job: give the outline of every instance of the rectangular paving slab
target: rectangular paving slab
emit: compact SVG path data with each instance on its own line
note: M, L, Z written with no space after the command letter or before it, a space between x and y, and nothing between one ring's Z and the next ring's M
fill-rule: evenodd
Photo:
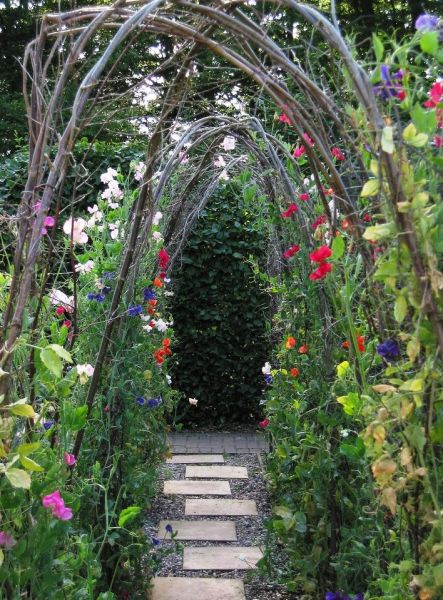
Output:
M170 458L165 462L168 464L202 464L225 463L223 455L219 454L189 454L187 455L175 455Z
M169 480L164 482L164 488L163 490L164 494L185 495L231 495L230 483L226 481L203 481L181 480Z
M210 521L206 520L190 521L169 521L165 520L160 522L158 533L159 538L170 538L171 534L166 532L165 526L169 524L177 534L174 539L181 540L216 541L236 541L237 539L235 523L232 521Z
M245 467L217 465L209 466L198 466L192 465L186 467L185 478L205 478L228 479L248 479L247 468Z
M256 564L262 557L262 551L257 547L233 546L207 546L203 547L185 547L183 554L183 569L190 570L210 569L215 570L252 569L256 569Z
M243 516L248 515L257 516L257 507L255 501L251 500L217 499L187 499L185 505L185 515L214 516Z
M189 578L157 577L153 579L153 586L150 597L151 600L245 600L244 586L243 581L238 579L210 578L201 578L195 577Z

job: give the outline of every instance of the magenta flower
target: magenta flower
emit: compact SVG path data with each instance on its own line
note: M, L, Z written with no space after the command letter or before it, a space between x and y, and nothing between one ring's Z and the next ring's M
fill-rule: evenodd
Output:
M60 494L60 490L56 490L52 493L47 495L42 498L42 503L45 508L50 508L53 516L61 520L65 521L71 519L73 515L72 510L68 507L66 507L63 499Z
M76 459L75 455L65 452L64 455L64 461L66 465L71 466L75 464L76 463Z

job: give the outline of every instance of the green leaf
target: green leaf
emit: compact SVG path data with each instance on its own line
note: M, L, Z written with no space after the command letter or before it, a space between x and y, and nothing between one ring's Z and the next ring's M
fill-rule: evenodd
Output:
M13 487L17 488L26 489L30 489L31 483L31 479L28 473L21 469L11 468L6 470L5 474L7 478Z
M393 126L385 126L382 131L381 142L381 146L383 151L389 154L393 153L395 148L393 138Z
M62 373L62 363L59 357L55 351L51 347L46 347L41 350L40 355L41 360L48 370L58 377L60 378Z
M399 295L396 299L394 306L394 317L398 323L402 323L405 318L407 313L408 307L406 299L403 295Z
M359 411L363 405L363 401L361 397L355 392L349 392L346 396L342 396L337 398L337 400L343 407L345 413L349 415L353 415Z
M377 63L381 63L383 58L384 52L384 46L377 34L373 33L372 36L374 51Z
M46 348L51 348L60 358L64 359L67 363L72 363L72 357L70 353L64 348L61 346L57 344L49 344Z
M18 416L24 417L33 418L35 417L35 413L33 408L29 405L25 404L15 404L10 409L12 413Z
M432 55L436 55L438 51L439 45L438 39L439 33L438 31L426 31L423 35L420 41L420 48L424 53Z
M437 123L436 110L425 109L418 103L414 105L411 111L411 115L413 122L416 127L418 131L422 133L433 134L437 127Z
M41 447L41 444L37 442L34 443L22 444L17 448L17 452L18 452L20 456L26 456L32 453Z
M141 509L141 507L137 506L130 506L122 510L119 516L118 523L119 527L123 527L126 523L133 519L140 513Z
M4 561L4 555L3 550L0 549L0 565L1 567Z
M332 254L331 259L336 260L337 260L343 256L345 249L345 244L344 240L342 236L339 236L335 237L332 243Z
M390 237L394 232L394 227L392 223L385 223L366 228L366 229L363 235L364 239L372 241L378 241Z
M43 467L37 463L33 460L25 456L20 456L20 462L24 468L31 471L40 472L44 471Z
M364 197L373 196L377 194L379 190L380 184L378 179L369 179L364 185L360 194L361 197Z

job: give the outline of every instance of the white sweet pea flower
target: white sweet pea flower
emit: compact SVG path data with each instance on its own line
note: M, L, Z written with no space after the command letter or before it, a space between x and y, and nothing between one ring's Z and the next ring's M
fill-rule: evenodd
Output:
M157 231L154 231L152 235L153 238L157 243L163 241L164 239L161 233Z
M171 385L172 381L172 379L170 375L167 375L165 376L167 384L170 385Z
M100 177L101 182L107 184L113 180L118 174L116 170L112 168L108 168L105 174L104 172Z
M189 398L188 400L190 405L195 406L198 404L198 400L195 398Z
M160 332L166 332L168 328L168 324L162 319L161 318L154 321L156 329Z
M225 181L229 180L229 176L226 170L225 169L220 173L219 178L219 179Z
M87 224L85 220L81 218L74 220L70 217L63 225L63 230L66 235L72 236L73 243L78 244L84 244L88 242L88 238L87 234L83 230Z
M229 151L234 149L236 144L236 139L232 136L226 136L223 140L222 145L225 151Z
M265 362L265 364L262 368L262 371L263 375L271 375L271 366L269 362Z
M140 162L135 165L134 179L137 181L141 181L143 177L146 167L145 163L141 162Z
M80 383L84 384L85 383L87 382L89 378L93 375L94 371L94 367L90 364L84 364L80 365L76 365L76 369L79 376Z
M164 292L164 296L171 297L174 295L174 292L166 290Z
M85 264L79 263L75 265L75 271L79 273L84 274L90 272L94 267L94 261L90 260L89 260L84 263Z
M159 225L160 220L162 219L163 215L160 211L157 211L154 216L152 222L153 225L155 226Z
M152 331L153 327L151 325L147 324L147 325L142 326L142 329L147 332L148 332L148 333Z
M109 222L108 227L110 231L110 235L113 240L116 240L119 236L119 221L115 222L117 223L110 223Z
M219 167L225 167L226 165L226 163L224 159L220 154L214 162L214 166L218 168Z

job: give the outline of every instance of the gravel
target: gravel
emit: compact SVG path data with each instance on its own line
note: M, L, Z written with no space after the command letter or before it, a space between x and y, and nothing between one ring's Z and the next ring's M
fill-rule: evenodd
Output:
M271 516L271 507L263 476L263 470L257 454L225 455L225 465L247 467L249 478L245 480L230 480L232 499L252 499L256 501L259 516L224 516L216 517L184 516L185 499L192 496L165 496L161 493L164 479L184 479L186 465L165 465L159 484L159 492L149 513L149 521L146 525L147 535L156 537L158 532L157 526L160 520L198 520L202 519L217 520L235 520L238 540L236 542L192 541L182 542L187 546L212 546L216 545L247 546L259 546L264 550L266 535L264 521ZM214 577L243 578L245 583L246 600L294 600L301 597L287 592L284 587L271 581L265 574L261 575L256 571L231 570L227 571L211 570L187 571L182 569L182 552L176 552L164 558L161 569L156 575L161 576L188 577ZM272 552L273 564L284 563L285 559L276 547ZM174 542L162 539L161 546L172 547ZM197 496L201 498L215 498L212 496Z

